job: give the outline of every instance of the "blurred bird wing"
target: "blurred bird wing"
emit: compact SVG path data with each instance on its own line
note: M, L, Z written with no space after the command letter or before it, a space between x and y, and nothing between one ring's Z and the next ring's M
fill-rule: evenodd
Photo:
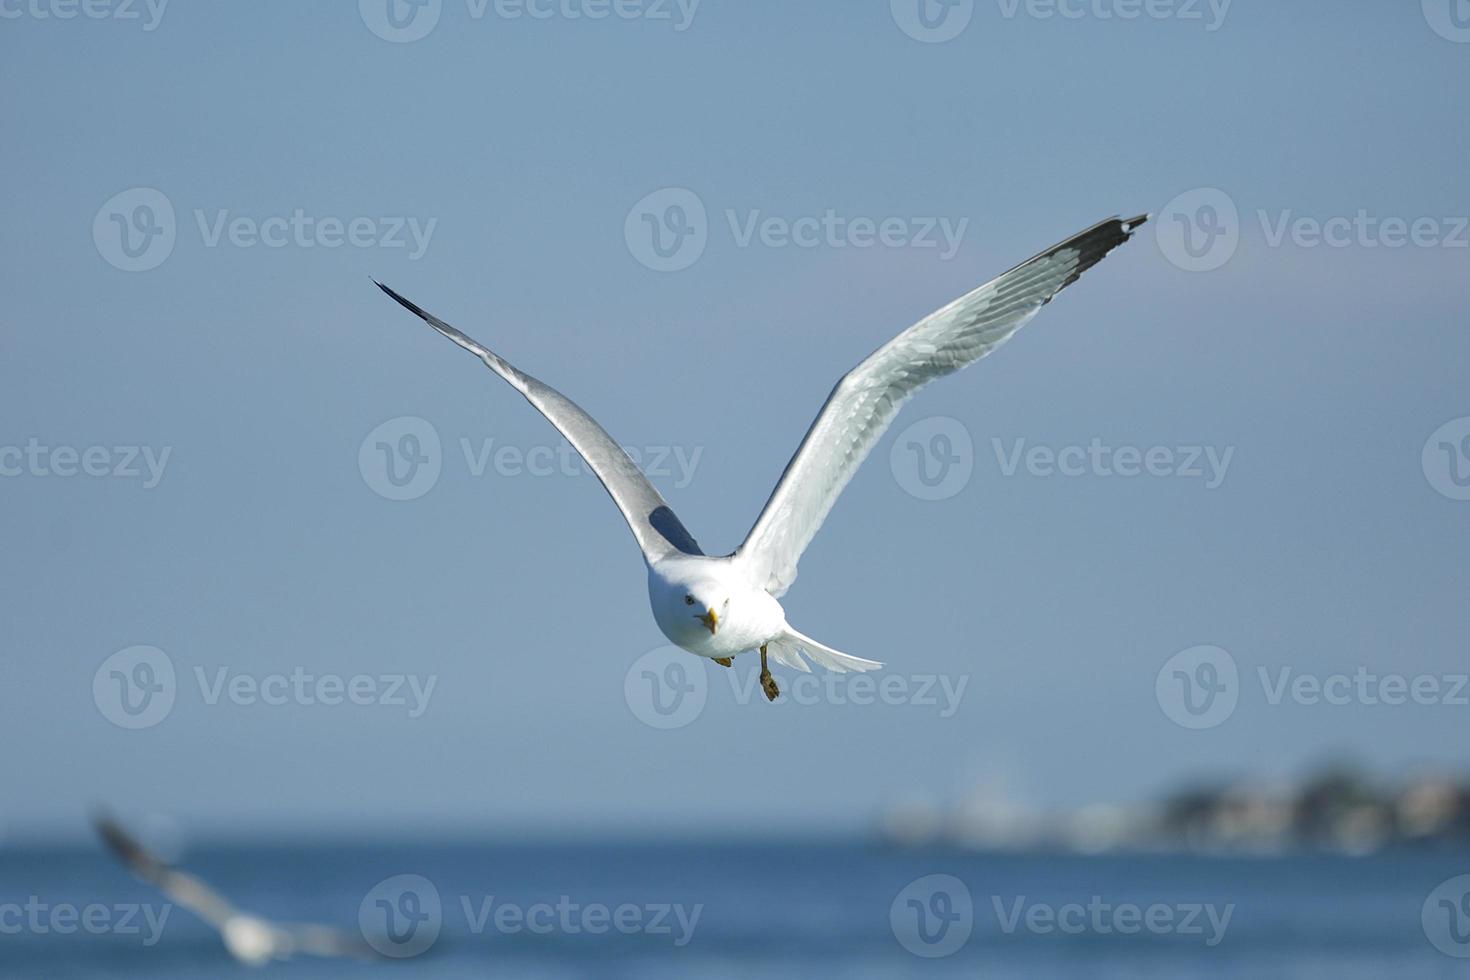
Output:
M326 958L336 957L362 959L374 959L378 956L362 937L327 926L308 924L289 924L282 927L288 936L293 950L303 954Z
M365 942L345 932L317 924L282 924L242 912L199 877L173 867L109 817L98 816L93 825L106 844L138 878L160 889L176 904L194 913L222 933L233 933L235 938L246 933L245 926L271 946L261 952L266 958L282 958L300 952L323 957L333 956L369 958L373 955Z
M94 821L94 826L99 835L118 858L140 879L160 889L176 903L193 912L217 928L223 928L225 922L239 913L234 906L199 878L177 869L150 850L112 818L99 815Z

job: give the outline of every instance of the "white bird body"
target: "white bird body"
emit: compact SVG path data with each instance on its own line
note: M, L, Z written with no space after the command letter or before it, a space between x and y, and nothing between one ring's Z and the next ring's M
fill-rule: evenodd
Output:
M649 596L654 618L664 634L682 649L727 665L735 655L757 649L761 651L763 688L771 700L779 693L765 663L768 654L793 669L809 671L803 655L831 671L870 670L883 665L828 648L791 628L779 599L796 579L798 561L840 494L908 398L929 382L969 366L1001 346L1058 294L1134 233L1148 215L1127 219L1111 218L1073 236L916 322L844 375L823 405L743 544L729 557L709 557L630 457L592 417L555 389L516 368L493 351L381 284L383 291L453 342L474 354L516 389L566 437L596 474L626 519L647 563Z
M648 576L649 598L655 621L668 639L689 652L711 659L725 658L757 649L783 637L789 630L781 603L759 586L753 585L731 559L694 556L677 556L650 563ZM711 611L717 617L715 630L708 625Z
M220 929L222 938L230 954L240 961L252 966L259 966L276 959L289 959L292 945L289 936L262 919L251 915L237 914L226 919Z
M882 667L881 663L841 653L803 635L788 624L780 601L754 580L737 554L728 557L676 556L648 563L649 602L656 622L667 638L684 650L707 659L722 661L748 651L768 649L777 661L801 672L810 672L803 656L834 672L867 671Z

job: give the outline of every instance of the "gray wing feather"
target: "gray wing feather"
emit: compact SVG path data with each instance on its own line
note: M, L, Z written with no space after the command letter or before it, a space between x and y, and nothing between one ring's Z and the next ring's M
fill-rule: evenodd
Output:
M148 849L113 819L105 815L94 817L94 827L104 842L137 878L157 887L177 903L193 912L218 929L238 912L228 901L197 877L176 869Z
M1054 246L916 323L867 358L837 383L789 464L736 557L753 581L779 598L796 578L798 561L848 482L909 397L929 382L974 363L999 347L1081 274L1130 237L1149 215L1128 219L1111 218Z
M617 442L587 413L560 392L519 370L486 347L374 279L381 290L453 342L478 356L486 365L515 388L556 427L586 461L623 514L645 557L651 563L674 554L703 555L698 545L656 489Z

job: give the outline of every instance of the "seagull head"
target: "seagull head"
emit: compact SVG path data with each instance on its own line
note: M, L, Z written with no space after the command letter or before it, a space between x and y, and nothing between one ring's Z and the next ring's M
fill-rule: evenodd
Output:
M688 588L683 597L683 601L689 615L703 626L712 635L716 634L723 617L728 610L729 597L719 598L720 591L716 583L696 583Z

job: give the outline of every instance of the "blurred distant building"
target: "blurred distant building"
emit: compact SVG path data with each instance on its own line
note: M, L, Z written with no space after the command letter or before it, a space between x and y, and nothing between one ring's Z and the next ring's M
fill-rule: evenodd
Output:
M932 800L892 808L882 821L885 839L902 846L945 845L996 851L1059 849L1089 854L1123 850L1186 850L1204 853L1274 854L1304 850L1327 850L1349 854L1367 854L1390 846L1470 846L1470 781L1438 775L1415 775L1390 786L1350 766L1337 765L1319 771L1297 784L1203 783L1177 791L1157 804L1128 807L1097 803L1063 814L1044 814L987 793L977 793L948 808Z

